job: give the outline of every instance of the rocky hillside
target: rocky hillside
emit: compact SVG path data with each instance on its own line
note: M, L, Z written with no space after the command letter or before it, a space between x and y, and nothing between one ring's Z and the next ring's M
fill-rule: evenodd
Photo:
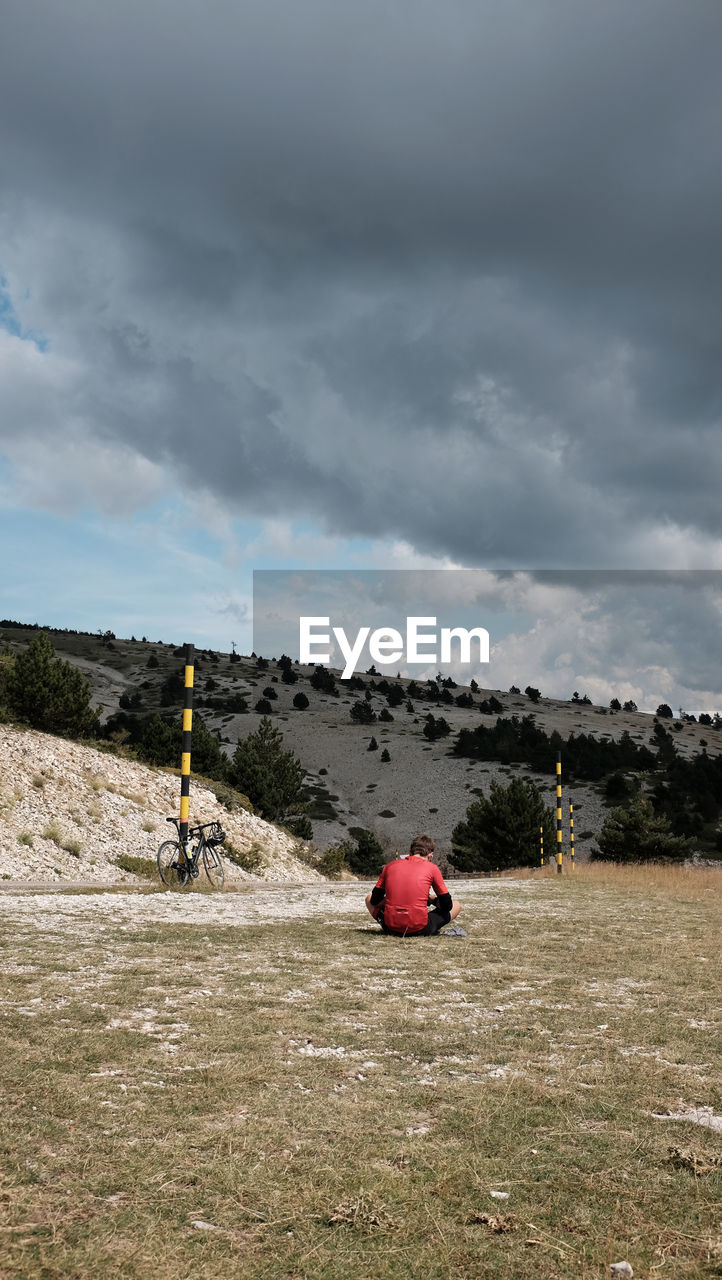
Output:
M473 693L473 706L457 705L456 696L470 692L461 686L447 691L450 699L434 702L408 693L414 688L410 680L385 677L400 693L398 704L392 706L368 675L362 676L365 690L334 675L336 693L318 686L313 667L293 663L289 674L275 660L202 650L196 653L195 709L231 756L238 741L257 729L264 710L284 735L285 745L298 755L307 771L314 842L321 851L358 828L373 830L389 855L424 829L434 836L441 861L451 853L451 833L477 795L488 793L492 779L505 783L517 775L536 781L553 804L555 780L520 763L507 765L452 755L451 748L459 729L494 725L497 715L529 717L548 734L557 730L565 741L572 734L615 740L628 732L635 744L655 747L653 715L598 706L580 700L530 699L522 693L481 688ZM104 722L130 703L131 715L180 715L182 696L177 687L184 665L180 647L146 640L54 632L49 635L58 655L78 665L88 676ZM601 783L576 783L573 789L577 854L582 861L591 849L607 813ZM722 752L722 727L672 717L664 721L680 757L689 759L704 749L713 757ZM3 625L2 641L12 651L18 651L33 637L32 629ZM450 736L430 742L423 734L425 718L430 712L448 721ZM367 697L375 719L368 725L351 719L352 706ZM175 780L162 812L176 812ZM481 706L493 696L502 711L486 713ZM301 711L293 701L300 692L309 702ZM570 799L564 775L564 804ZM379 749L367 750L373 736Z
M171 773L156 769L63 739L2 725L0 731L0 872L1 879L40 882L82 881L103 883L140 882L146 878L122 867L128 857L146 859L149 877L153 878L157 846L174 832L164 819L179 812L179 779ZM191 822L220 821L240 857L256 870L253 875L229 861L225 861L226 883L269 881L305 883L322 878L294 855L299 844L279 829L239 807L229 813L209 786L191 781Z

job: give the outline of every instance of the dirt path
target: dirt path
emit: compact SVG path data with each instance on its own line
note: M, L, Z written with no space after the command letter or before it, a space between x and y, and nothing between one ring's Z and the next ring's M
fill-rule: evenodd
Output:
M111 924L131 931L152 924L242 925L325 917L331 920L355 915L361 928L371 923L364 909L364 897L372 882L338 884L265 886L245 892L212 894L143 893L123 890L112 892L55 892L12 885L4 888L3 915L7 921L26 922L31 918L39 931L70 933L86 937L102 932ZM513 894L524 900L534 888L533 881L487 880L459 883L458 897L490 901L501 896L508 904Z

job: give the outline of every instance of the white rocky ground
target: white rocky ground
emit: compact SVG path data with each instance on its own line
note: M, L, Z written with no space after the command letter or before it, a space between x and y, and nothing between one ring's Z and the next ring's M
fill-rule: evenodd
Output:
M62 739L2 724L0 728L0 876L3 880L54 882L138 883L140 878L115 866L116 855L123 853L154 860L159 843L174 833L164 818L178 814L180 783L176 775ZM226 874L228 883L269 881L306 883L323 878L293 855L298 843L274 826L245 811L230 813L217 801L211 789L191 781L191 823L220 820L234 846L243 853L256 846L264 863L253 877L226 861Z

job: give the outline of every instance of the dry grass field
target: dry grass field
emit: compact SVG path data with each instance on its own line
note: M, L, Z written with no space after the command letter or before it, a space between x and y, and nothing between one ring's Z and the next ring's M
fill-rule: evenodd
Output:
M112 894L33 896L14 889L1 894L6 924L2 945L0 1272L6 1277L87 1280L105 1276L165 1280L258 1277L265 1280L513 1277L608 1277L610 1263L627 1259L638 1278L722 1275L719 873L580 867L572 874L547 873L455 884L467 939L384 939L360 909L361 885L296 889L288 919L279 906L265 923L252 908L254 893L186 896Z

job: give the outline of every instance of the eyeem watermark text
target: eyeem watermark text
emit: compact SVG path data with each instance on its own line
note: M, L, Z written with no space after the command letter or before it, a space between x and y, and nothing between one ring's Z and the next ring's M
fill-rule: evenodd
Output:
M452 662L452 642L458 642L458 661L464 665L489 662L489 632L484 628L443 627L438 632L436 616L416 616L407 618L405 638L397 628L384 627L373 630L369 627L360 627L354 639L350 641L343 626L330 626L330 616L300 616L299 621L299 654L301 664L331 665L331 654L328 647L334 635L345 662L342 678L347 679L354 673L366 644L373 662L383 665L400 664L443 664ZM472 658L472 641L478 643L478 654Z

